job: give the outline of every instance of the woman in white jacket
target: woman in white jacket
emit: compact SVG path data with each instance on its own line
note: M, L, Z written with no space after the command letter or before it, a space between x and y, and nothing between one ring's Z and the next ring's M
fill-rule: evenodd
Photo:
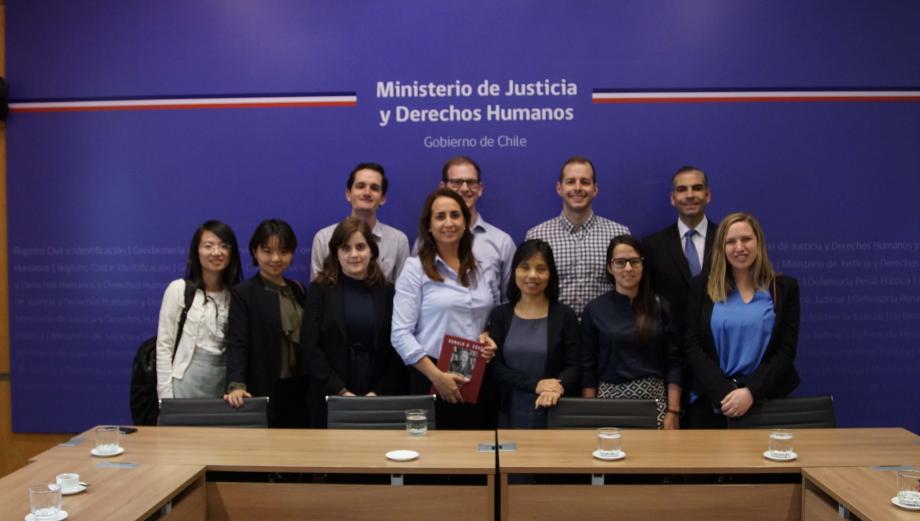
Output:
M172 281L165 291L159 315L156 356L158 398L220 398L225 391L226 369L226 357L223 343L230 302L230 288L241 280L242 272L236 235L229 226L219 221L209 220L197 228L190 245L185 278ZM187 284L195 290L177 346L176 342L179 324L185 305L185 295Z

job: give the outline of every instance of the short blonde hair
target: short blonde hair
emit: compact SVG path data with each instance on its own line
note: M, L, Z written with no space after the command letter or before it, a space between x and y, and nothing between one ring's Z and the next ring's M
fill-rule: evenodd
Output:
M715 251L711 253L711 268L706 291L713 302L724 302L729 292L736 287L732 271L728 268L724 250L726 236L729 228L736 223L745 222L751 226L757 241L757 256L751 269L753 282L757 290L768 290L772 284L775 274L767 254L766 243L762 229L756 218L752 214L741 212L736 212L725 217L719 225L713 245Z

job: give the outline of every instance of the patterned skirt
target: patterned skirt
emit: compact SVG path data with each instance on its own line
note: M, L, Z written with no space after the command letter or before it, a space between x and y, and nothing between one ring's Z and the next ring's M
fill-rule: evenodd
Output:
M667 406L666 387L662 378L651 376L632 380L628 382L615 384L605 382L601 382L598 389L598 398L613 399L651 399L657 401L657 417L658 429L662 428Z

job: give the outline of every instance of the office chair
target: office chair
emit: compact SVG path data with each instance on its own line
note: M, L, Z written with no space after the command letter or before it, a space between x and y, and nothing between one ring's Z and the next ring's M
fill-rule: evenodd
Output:
M349 397L335 396L327 396L327 428L334 429L405 429L405 410L410 409L426 409L428 421L428 429L435 429L435 395L407 395L405 396L376 396L372 397L362 396Z
M657 401L651 400L612 399L588 398L561 398L555 407L548 409L548 428L588 428L611 427L657 429Z
M233 427L268 428L268 397L253 397L245 399L243 407L237 408L232 408L222 399L160 399L159 426L165 426Z
M728 428L744 429L751 428L832 428L836 427L835 415L832 396L825 396L789 398L767 400L753 405L747 414L739 418L728 418Z

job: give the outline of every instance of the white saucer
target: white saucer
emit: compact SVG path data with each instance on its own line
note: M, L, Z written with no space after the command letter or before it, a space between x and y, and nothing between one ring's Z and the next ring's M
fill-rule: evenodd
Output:
M626 457L626 453L623 451L618 451L618 453L614 455L610 456L603 455L600 450L595 450L592 454L593 457L601 460L608 461L615 461L623 459Z
M915 506L905 505L900 503L897 496L895 496L891 498L892 505L893 504L901 508L908 510L916 511L920 511L920 506Z
M393 461L401 461L399 462L409 461L413 460L419 457L419 453L415 451L409 450L394 450L386 453L386 458Z
M55 519L54 521L60 521L66 519L68 516L68 512L63 510L60 510L58 515ZM30 513L25 516L25 521L35 521L35 519L31 513Z
M104 453L98 452L96 448L91 449L90 453L94 456L101 457L112 457L120 455L124 453L125 451L124 447L119 447L116 451L109 453Z
M67 496L77 494L84 492L88 486L80 484L75 487L66 489L61 489L61 495Z
M763 452L763 457L769 460L779 462L785 462L792 461L797 459L797 453L791 452L789 456L777 456L768 450Z

